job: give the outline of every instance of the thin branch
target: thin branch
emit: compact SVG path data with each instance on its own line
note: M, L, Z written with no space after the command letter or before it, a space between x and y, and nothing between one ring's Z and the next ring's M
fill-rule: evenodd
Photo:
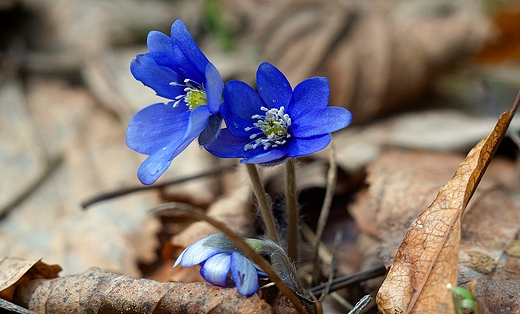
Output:
M334 279L330 288L330 292L335 291L370 279L385 275L387 271L385 267L382 265L364 271L344 276ZM311 292L318 297L321 295L325 288L326 284L321 284L310 289Z
M330 270L328 280L326 285L319 299L321 301L323 301L327 295L328 295L334 278L335 272L336 256L337 248L338 248L342 238L342 235L340 231L337 231L335 237L333 246L333 250L332 259L330 265Z
M221 167L214 170L204 172L194 175L174 180L168 181L163 183L145 186L138 186L118 189L116 190L103 193L90 198L82 202L81 205L83 209L87 209L88 207L100 202L124 196L132 193L150 190L163 188L167 186L181 184L190 181L220 174L235 168L235 166L224 166L226 167Z

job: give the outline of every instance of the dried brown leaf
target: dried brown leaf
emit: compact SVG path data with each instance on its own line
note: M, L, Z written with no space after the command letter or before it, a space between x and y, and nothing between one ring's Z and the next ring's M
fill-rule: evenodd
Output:
M215 287L205 283L183 283L161 282L145 279L135 279L128 276L118 275L94 267L81 274L49 280L34 280L20 286L17 290L14 298L15 302L38 313L144 313L236 313L272 313L271 307L256 295L249 297L243 297L235 289Z
M500 117L492 133L482 140L471 150L466 158L460 165L452 179L441 188L437 197L434 201L411 225L397 252L387 277L380 289L376 298L379 309L386 313L444 313L453 311L453 305L446 284L456 282L459 246L461 229L461 217L500 142L503 137L520 101L519 93L512 110L505 113Z
M520 258L516 236L520 230L520 193L518 189L518 170L515 162L506 158L495 157L490 165L462 219L462 234L460 246L457 284L464 287L470 280L478 280L475 296L478 300L496 312L520 308ZM365 193L358 195L356 203L349 208L363 232L368 233L380 239L380 243L364 245L361 250L366 256L370 250L377 250L377 263L382 259L389 266L410 224L435 197L436 193L460 162L462 156L437 153L392 151L384 154L370 165L368 180L370 187ZM374 290L381 286L380 281Z
M48 265L38 260L28 260L19 258L5 257L0 259L0 298L5 299L10 301L16 288L20 285L34 279L46 278L47 279L56 278L58 273L61 271L61 267L57 265Z

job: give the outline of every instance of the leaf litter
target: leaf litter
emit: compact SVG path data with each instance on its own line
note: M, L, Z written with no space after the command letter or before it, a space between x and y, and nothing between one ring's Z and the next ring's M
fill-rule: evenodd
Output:
M128 77L128 61L119 57L125 52L111 47L115 39L127 44L142 35L116 28L118 23L112 23L107 32L96 38L107 25L99 17L111 17L128 22L138 15L137 25L148 31L152 22L160 28L171 23L171 13L192 16L198 5L183 1L171 6L156 1L148 8L152 11L160 6L162 14L158 20L155 14L151 22L132 2L127 10L119 10L129 2L121 1L116 6L69 1L68 5L61 8L55 5L42 11L56 28L57 32L49 32L37 40L48 48L65 47L68 52L74 51L74 62L68 63L70 59L30 51L26 67L30 78L25 87L30 97L29 112L24 125L16 130L32 130L36 124L37 132L43 132L44 143L38 143L41 139L36 135L27 142L37 157L44 155L39 149L55 152L58 148L66 154L63 168L41 192L17 209L23 212L14 215L14 221L2 225L2 233L19 228L15 235L7 234L2 254L13 253L18 256L42 257L60 263L67 273L78 273L93 265L138 277L138 272L134 264L136 259L151 260L156 243L152 238L158 228L137 213L143 213L165 196L170 200L198 201L198 206L210 207L215 191L219 192L215 182L193 182L193 188L175 187L157 196L150 193L98 205L88 213L89 219L76 213L79 201L87 196L136 182L133 171L139 163L139 159L126 155L125 147L114 145L123 141L115 135L123 129L130 110L124 106L125 100L134 111L144 104L145 91L136 96L137 87L121 78ZM378 5L376 14L364 5L338 5L332 1L319 9L318 2L272 1L268 11L256 1L226 1L229 12L237 12L256 27L256 31L243 27L242 32L249 35L241 43L266 42L264 56L286 68L291 77L328 74L337 91L348 93L347 97L336 93L332 100L340 105L353 106L358 110L359 122L384 115L386 111L400 108L412 98L423 93L425 80L453 60L472 51L487 37L487 26L482 15L469 13L461 7L455 8L457 13L437 19L425 13L412 22L408 19L425 10L417 6ZM418 54L422 49L408 49L422 60L411 64L401 64L399 57L408 58L387 47L411 47L407 44L418 40L420 48L429 33L414 30L437 28L446 19L450 19L461 32L440 37L435 46L425 44L426 55ZM70 66L79 68L87 88L56 88L56 81L31 80L41 74L54 76ZM192 153L174 168L184 171L182 176L191 174L189 164L194 168L210 165L207 159L199 158L195 146ZM498 254L491 249L485 252L480 249L476 252L498 262L494 270L499 270L504 258L509 266L516 260L507 260L515 254ZM401 10L407 14L392 17L399 27L393 37L387 39L388 12ZM46 242L45 229L59 232L49 240L53 243L43 249L21 235L27 234ZM291 55L300 55L303 49L317 40L322 43L304 56L309 62L292 63ZM476 291L481 294L498 295L495 282L489 281L485 288L478 284ZM244 196L230 207L248 205L240 215L250 216L250 205ZM305 32L307 18L314 7L316 14L312 19L315 32ZM81 62L85 52L101 51L109 50L101 57L91 54L89 62ZM71 235L71 243L78 243L82 248L74 249L60 241L60 237L66 238ZM109 227L87 227L92 221L111 222ZM354 168L345 166L349 159L347 155L337 161L347 171ZM358 171L378 154L379 150L357 166ZM81 39L73 30L89 33L90 40ZM115 93L99 87L105 83L119 90ZM31 226L30 216L44 223L37 227ZM410 84L402 83L402 72L409 74ZM88 158L82 158L76 155L86 147ZM198 198L193 191L212 191ZM41 169L44 159L35 159L37 169ZM115 168L105 166L118 164L122 160L129 161ZM238 226L238 230L248 230L253 223L249 219L246 229ZM19 182L20 174L15 172L12 182ZM514 238L506 251L514 252ZM269 27L277 27L281 32L269 32ZM105 66L112 72L108 74L99 69ZM434 69L416 65L435 64ZM190 22L196 27L200 21L195 18ZM245 58L238 52L236 56L242 63ZM135 57L133 48L128 53L129 58ZM273 18L281 23L264 23ZM346 25L337 22L347 16ZM318 178L325 176L312 175L321 188ZM84 20L74 19L80 12ZM89 184L78 183L86 177ZM95 171L86 176L94 164ZM186 239L178 248L189 244ZM78 180L64 180L74 176ZM104 243L94 247L90 243ZM34 6L36 1L25 1ZM58 135L59 140L48 140ZM367 51L362 56L357 51ZM93 124L81 123L82 119ZM393 70L389 71L389 59ZM32 179L39 171L33 171ZM129 249L131 254L121 253ZM423 139L414 144L427 142ZM476 36L465 36L470 32ZM157 279L167 279L169 275Z

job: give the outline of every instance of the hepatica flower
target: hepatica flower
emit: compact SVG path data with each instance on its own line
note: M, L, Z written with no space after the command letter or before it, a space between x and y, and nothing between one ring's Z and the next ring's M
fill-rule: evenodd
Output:
M348 126L352 119L351 113L344 108L328 106L330 88L326 78L318 77L310 78L297 85L293 91L288 81L280 71L269 63L265 62L259 66L256 76L257 92L245 83L238 81L229 81L224 87L224 102L221 106L221 112L227 127L221 131L215 141L205 146L207 150L217 157L226 158L243 158L242 162L257 164L276 164L287 158L293 158L311 154L325 148L329 143L331 139L330 133Z
M252 262L243 255L233 243L224 234L218 233L209 236L187 247L181 254L176 261L173 267L180 265L184 267L189 267L201 264L200 273L205 280L214 285L225 287L235 285L239 293L246 296L253 294L259 289L258 278L258 274L265 275Z
M197 136L201 145L210 143L219 130L222 119L219 113L219 107L221 103L223 85L221 77L217 69L208 60L198 47L181 20L177 20L172 24L170 37L158 31L150 32L147 39L148 53L138 55L131 63L130 70L134 77L145 85L151 88L160 96L171 100L165 104L159 103L151 105L136 113L130 121L127 132L127 144L131 149L150 156L142 163L138 171L138 177L143 184L152 184L166 171L172 160L190 144Z

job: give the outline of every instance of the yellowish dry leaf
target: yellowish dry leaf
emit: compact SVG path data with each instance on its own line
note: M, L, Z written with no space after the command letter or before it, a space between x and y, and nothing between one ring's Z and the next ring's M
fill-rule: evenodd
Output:
M47 279L56 278L58 273L61 271L61 267L57 265L48 265L38 260L30 260L19 258L5 257L0 259L0 298L11 301L15 289L20 285L34 279L47 278Z
M511 111L502 114L491 134L484 138L471 150L454 175L440 190L435 200L411 225L397 252L387 277L377 294L376 301L381 312L388 313L450 313L454 311L450 292L446 287L447 283L456 283L459 246L461 234L461 218L470 199L473 194L507 129L520 101L520 93Z

